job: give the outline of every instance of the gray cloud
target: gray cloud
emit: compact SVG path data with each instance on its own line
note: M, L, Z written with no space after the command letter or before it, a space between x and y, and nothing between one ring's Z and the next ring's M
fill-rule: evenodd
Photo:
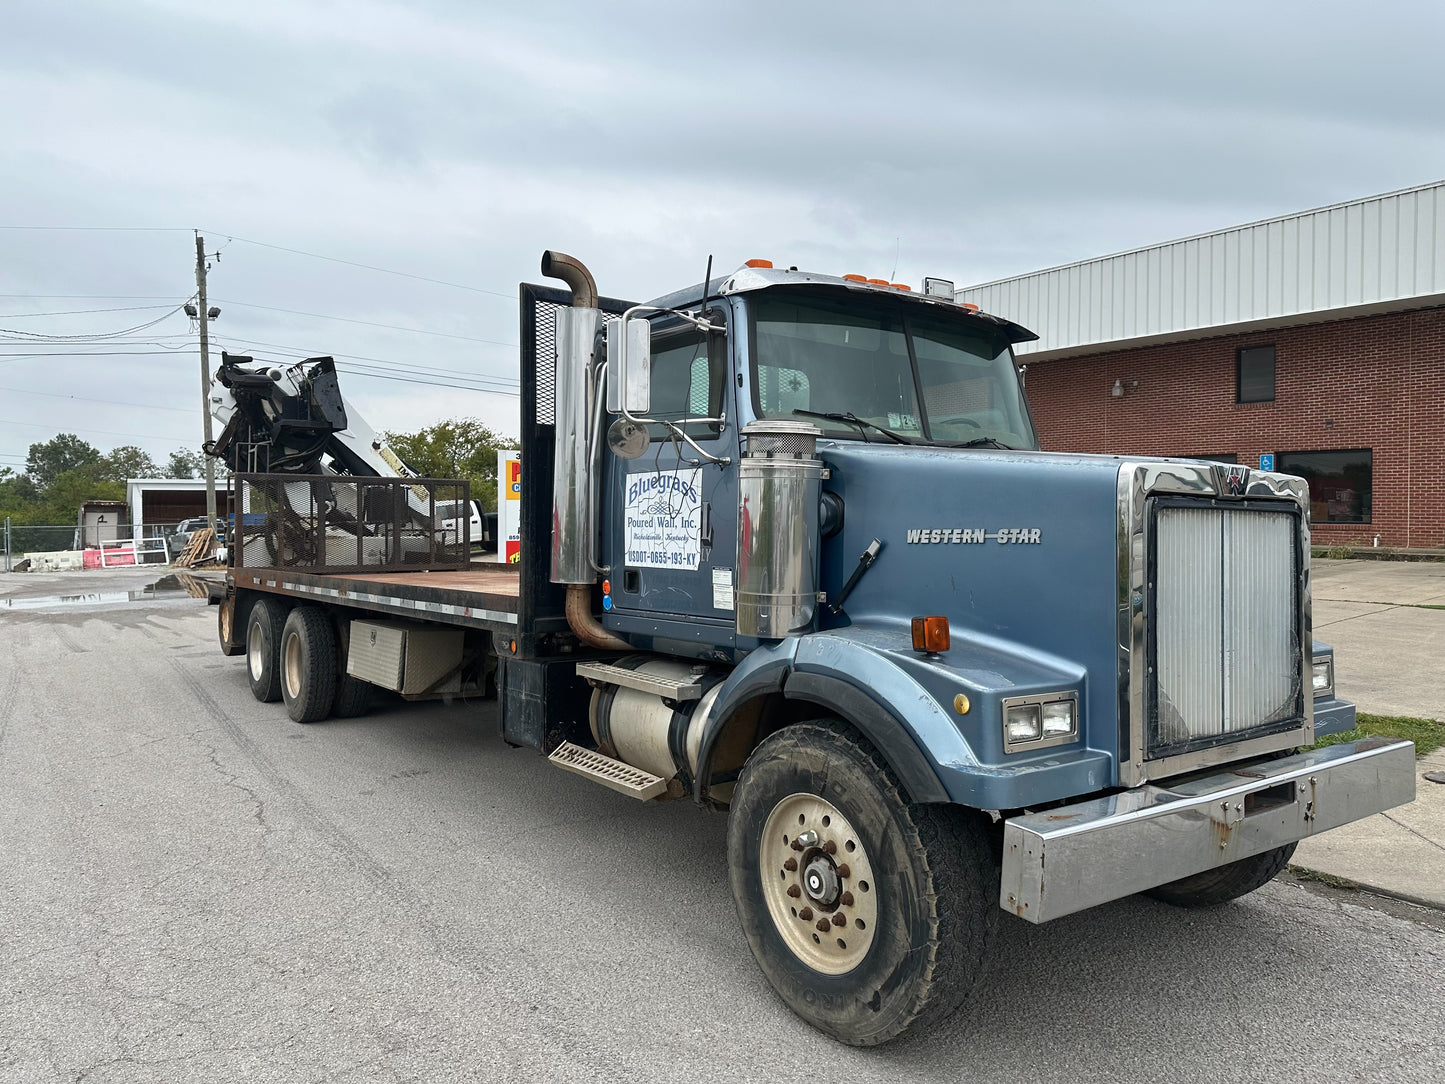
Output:
M516 311L508 301L232 242L234 235L509 293L548 246L576 252L615 296L647 297L698 279L709 252L723 269L755 255L831 271L979 281L1445 176L1437 55L1445 12L1432 3L1336 4L734 4L723 10L649 4L301 3L271 0L205 5L168 0L122 5L96 1L9 10L0 44L0 219L9 224L199 226L223 253L211 289L227 308L216 328L222 342L258 342L499 376L516 376L513 349L245 308L243 302L515 343ZM0 391L0 465L61 427L129 433L157 453L200 424L188 411L199 379L193 352L153 357L0 362L0 387L166 406L153 412ZM189 234L0 233L0 294L186 295L192 290ZM379 381L353 374L345 385L375 425L405 428L464 412L513 430L515 406L500 397ZM99 314L31 322L59 333L125 326ZM0 315L78 307L85 303L2 297ZM180 318L163 329L180 346L188 329Z

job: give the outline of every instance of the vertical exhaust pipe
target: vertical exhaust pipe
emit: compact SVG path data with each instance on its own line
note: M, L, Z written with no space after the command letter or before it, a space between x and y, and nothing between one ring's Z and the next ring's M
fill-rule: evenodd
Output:
M591 563L592 518L590 496L591 450L588 445L589 411L589 364L593 340L601 324L596 283L588 269L572 256L548 250L541 257L542 275L563 281L572 289L572 307L557 320L557 363L555 383L555 439L551 573L552 582L567 585L566 615L570 628L585 643L598 649L629 650L627 642L604 630L591 610L591 591L596 578Z

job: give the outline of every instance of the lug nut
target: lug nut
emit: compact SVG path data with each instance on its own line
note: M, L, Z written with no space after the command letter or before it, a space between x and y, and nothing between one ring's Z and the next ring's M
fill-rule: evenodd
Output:
M831 855L835 854L837 851L837 844L831 839L822 844L822 848L826 854Z
M783 866L784 869L790 872L795 872L798 868L798 864L796 858L790 857L785 862Z
M795 839L791 843L790 845L793 850L801 852L804 849L802 844Z
M801 896L801 890L798 885L794 884L788 887L786 893L790 898L797 898Z
M832 916L832 925L840 927L846 926L847 920L845 916L840 913L835 912Z
M805 921L811 921L813 918L813 912L811 908L805 906L799 911L798 916L801 919Z
M816 924L816 928L821 932L825 933L829 931L830 927L830 923L828 919L824 918L820 918Z
M850 866L846 863L837 865L836 869L837 875L841 878L848 878L851 874Z
M840 903L843 906L852 906L854 902L854 898L852 893L846 891L841 894Z

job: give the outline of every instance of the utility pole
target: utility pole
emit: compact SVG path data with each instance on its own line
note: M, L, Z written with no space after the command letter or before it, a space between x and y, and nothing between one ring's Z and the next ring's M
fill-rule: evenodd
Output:
M212 418L209 408L209 389L210 381L208 327L207 272L204 239L197 231L196 238L196 278L198 290L198 307L200 358L204 437L204 445L210 445L213 439ZM205 462L206 494L206 509L208 526L214 532L217 525L217 509L214 461L213 457L203 454Z

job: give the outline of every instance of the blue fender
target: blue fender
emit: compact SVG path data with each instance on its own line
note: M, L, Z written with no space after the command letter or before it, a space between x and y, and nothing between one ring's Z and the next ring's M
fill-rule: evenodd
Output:
M739 706L759 696L780 692L789 699L811 702L852 724L872 743L895 773L911 802L934 803L951 801L928 755L921 749L915 735L922 713L930 709L937 718L924 724L946 755L959 766L977 764L961 735L924 689L882 656L860 644L830 634L815 634L800 638L792 638L752 651L725 681L705 723L699 751L699 767L694 783L696 799L701 800L704 780L708 778L716 743L725 725ZM902 718L894 704L916 709L912 721Z
M955 803L981 809L1014 809L1052 799L1099 792L1112 778L1112 753L1090 745L1088 725L1082 725L1079 743L1014 754L1004 752L1001 731L1002 699L1007 696L1059 690L1083 691L1087 676L1079 666L1016 645L959 630L954 634L952 650L945 656L922 656L912 651L907 625L858 626L807 634L752 651L724 682L703 726L694 796L701 801L719 736L739 706L759 696L780 693L789 700L809 702L851 724L869 740L894 772L910 801L918 803ZM965 693L968 703L956 710L955 695ZM1108 737L1110 720L1100 720L1100 728Z

